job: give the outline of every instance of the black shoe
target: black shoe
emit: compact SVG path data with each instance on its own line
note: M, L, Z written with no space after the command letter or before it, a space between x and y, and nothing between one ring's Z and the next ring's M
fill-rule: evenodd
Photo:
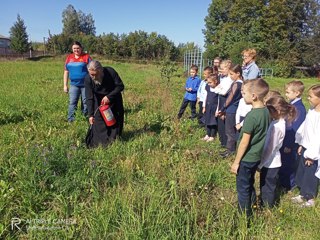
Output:
M225 150L221 152L218 154L222 157L224 157L225 154L227 154L227 150Z
M225 158L230 156L234 154L234 152L232 151L227 150L224 152L220 153L220 156Z

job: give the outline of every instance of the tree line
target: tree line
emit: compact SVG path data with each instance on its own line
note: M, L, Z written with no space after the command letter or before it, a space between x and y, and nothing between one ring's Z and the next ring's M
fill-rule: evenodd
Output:
M205 18L205 28L203 32L205 36L206 56L219 56L223 58L230 58L238 63L242 62L240 53L243 49L253 47L258 51L258 57L259 65L271 66L276 69L279 76L291 76L296 66L311 66L320 62L320 49L318 45L320 38L319 0L213 0L208 9L208 14Z
M273 68L277 76L289 77L293 74L296 66L312 66L320 63L320 49L318 45L320 38L320 0L213 0L208 9L208 15L204 18L205 26L203 32L205 40L205 49L204 58L212 59L217 56L230 59L238 63L242 63L241 53L244 48L255 48L258 53L258 62L260 66ZM164 35L153 32L149 33L139 30L125 34L119 34L109 33L96 36L96 30L93 16L76 10L71 4L62 13L63 28L61 33L53 35L49 32L49 36L46 43L46 50L56 54L64 54L70 52L70 45L75 40L81 41L86 51L92 54L100 54L110 58L123 58L153 60L169 59L173 61L182 61L184 52L199 47L193 43L184 43L177 46ZM10 31L12 48L22 53L28 51L30 45L23 20L18 16L18 20Z

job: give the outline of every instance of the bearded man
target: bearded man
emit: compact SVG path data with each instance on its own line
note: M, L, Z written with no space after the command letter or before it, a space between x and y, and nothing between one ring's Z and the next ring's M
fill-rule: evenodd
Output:
M122 133L124 121L124 111L122 95L121 93L124 89L124 84L116 71L110 67L103 67L99 61L91 61L87 67L89 72L85 79L85 89L89 120L91 135L90 139L86 141L88 147L107 146L120 136ZM109 105L117 123L112 126L107 126L99 110L100 105Z

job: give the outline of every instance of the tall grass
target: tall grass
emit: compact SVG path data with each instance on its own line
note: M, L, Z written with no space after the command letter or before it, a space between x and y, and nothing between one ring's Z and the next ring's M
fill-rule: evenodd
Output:
M199 140L204 134L204 130L186 118L178 122L176 115L183 96L183 86L186 79L175 77L169 87L160 78L160 73L157 66L130 64L102 61L104 65L111 65L118 71L125 84L124 98L125 110L125 127L123 137L108 148L86 149L83 141L88 125L87 120L78 113L76 121L72 124L66 123L68 96L62 91L63 59L44 59L37 61L25 61L1 62L0 75L0 237L6 239L191 239L318 239L317 229L320 215L319 208L303 209L290 203L290 194L282 195L278 206L270 210L257 210L254 215L252 227L247 229L245 217L238 213L235 186L235 177L229 173L231 158L223 159L219 157L219 142L205 143ZM267 79L273 89L283 91L284 83L291 79ZM13 218L21 218L20 229L10 226ZM307 88L318 81L314 79L303 79Z

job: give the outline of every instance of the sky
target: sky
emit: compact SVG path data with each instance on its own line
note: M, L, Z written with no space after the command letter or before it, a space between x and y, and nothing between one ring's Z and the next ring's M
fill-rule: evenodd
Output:
M10 37L10 29L17 20L18 13L24 21L29 36L29 40L34 41L43 42L43 38L48 36L48 30L53 34L60 34L62 31L62 13L70 3L77 11L81 11L86 14L91 13L95 21L96 35L112 33L125 34L139 30L149 33L154 32L165 36L176 44L182 43L193 42L203 49L204 45L204 36L202 31L205 27L204 19L208 13L208 8L213 0L108 0L72 0L68 1L60 0L7 0L1 2L0 27L0 35Z

